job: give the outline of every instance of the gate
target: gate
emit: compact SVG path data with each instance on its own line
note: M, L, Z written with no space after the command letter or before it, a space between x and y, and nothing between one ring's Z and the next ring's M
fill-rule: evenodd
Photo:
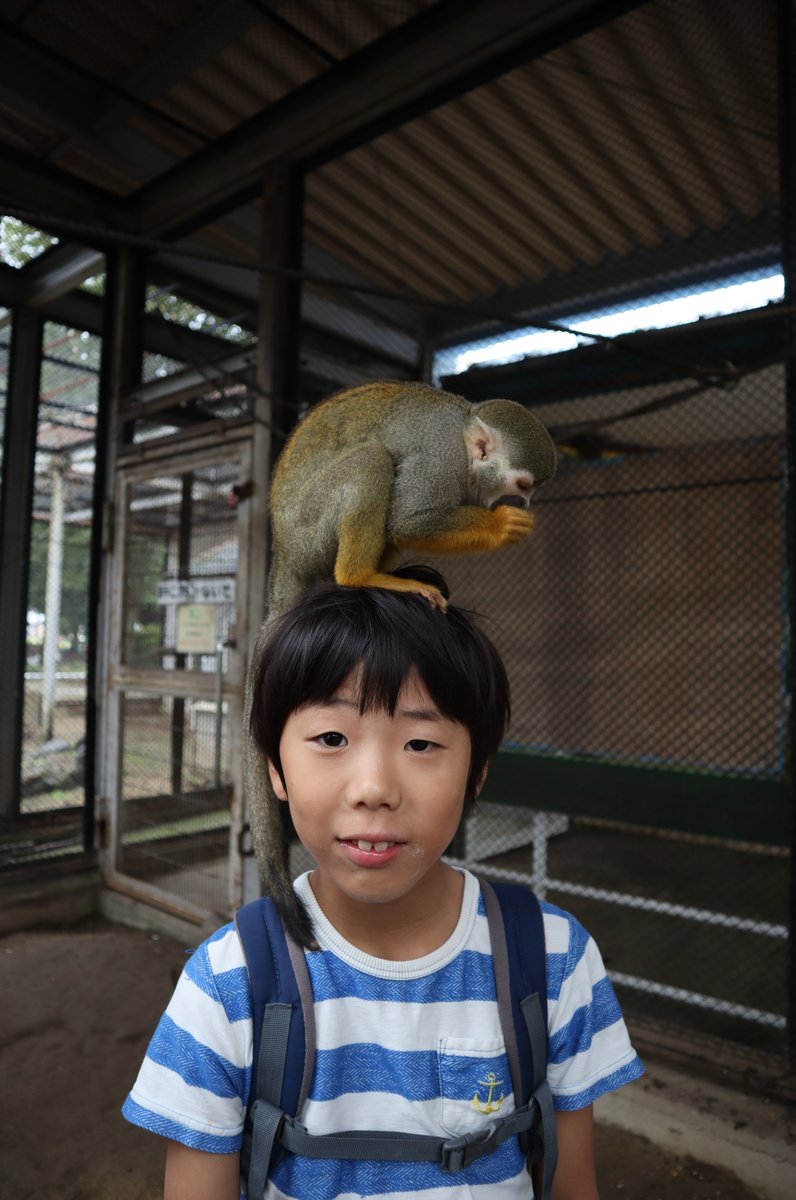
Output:
M229 913L241 903L243 893L241 740L243 693L245 581L247 505L237 505L237 486L250 476L250 442L244 439L196 451L120 468L117 477L110 563L103 743L102 805L105 822L105 880L112 887L197 924Z

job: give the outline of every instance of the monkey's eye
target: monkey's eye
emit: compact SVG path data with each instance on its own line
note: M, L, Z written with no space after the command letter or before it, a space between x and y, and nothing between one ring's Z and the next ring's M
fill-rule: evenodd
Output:
M338 748L347 744L347 740L343 734L335 731L330 731L317 736L315 740L324 746L331 748Z

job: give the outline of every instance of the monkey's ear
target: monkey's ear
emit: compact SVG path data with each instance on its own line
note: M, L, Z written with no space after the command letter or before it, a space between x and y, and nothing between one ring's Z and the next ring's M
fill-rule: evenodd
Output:
M496 431L486 424L479 417L474 417L471 422L465 429L464 435L465 441L470 458L475 463L486 461L499 449L499 437Z
M288 797L286 787L280 774L273 762L269 758L268 763L268 770L271 783L274 792L278 799L282 801L287 801Z

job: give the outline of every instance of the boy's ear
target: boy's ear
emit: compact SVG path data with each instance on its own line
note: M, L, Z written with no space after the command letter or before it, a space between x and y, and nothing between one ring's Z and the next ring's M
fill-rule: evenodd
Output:
M268 765L269 776L273 790L278 799L282 801L288 801L287 792L284 783L280 774L273 762L269 758Z
M484 766L484 767L477 784L475 791L475 799L478 798L486 780L488 772L488 764Z

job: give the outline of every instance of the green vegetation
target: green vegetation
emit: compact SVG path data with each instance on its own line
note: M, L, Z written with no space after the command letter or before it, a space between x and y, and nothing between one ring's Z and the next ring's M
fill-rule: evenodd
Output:
M51 246L58 243L58 239L11 216L0 216L0 262L15 268L21 268L40 255Z

